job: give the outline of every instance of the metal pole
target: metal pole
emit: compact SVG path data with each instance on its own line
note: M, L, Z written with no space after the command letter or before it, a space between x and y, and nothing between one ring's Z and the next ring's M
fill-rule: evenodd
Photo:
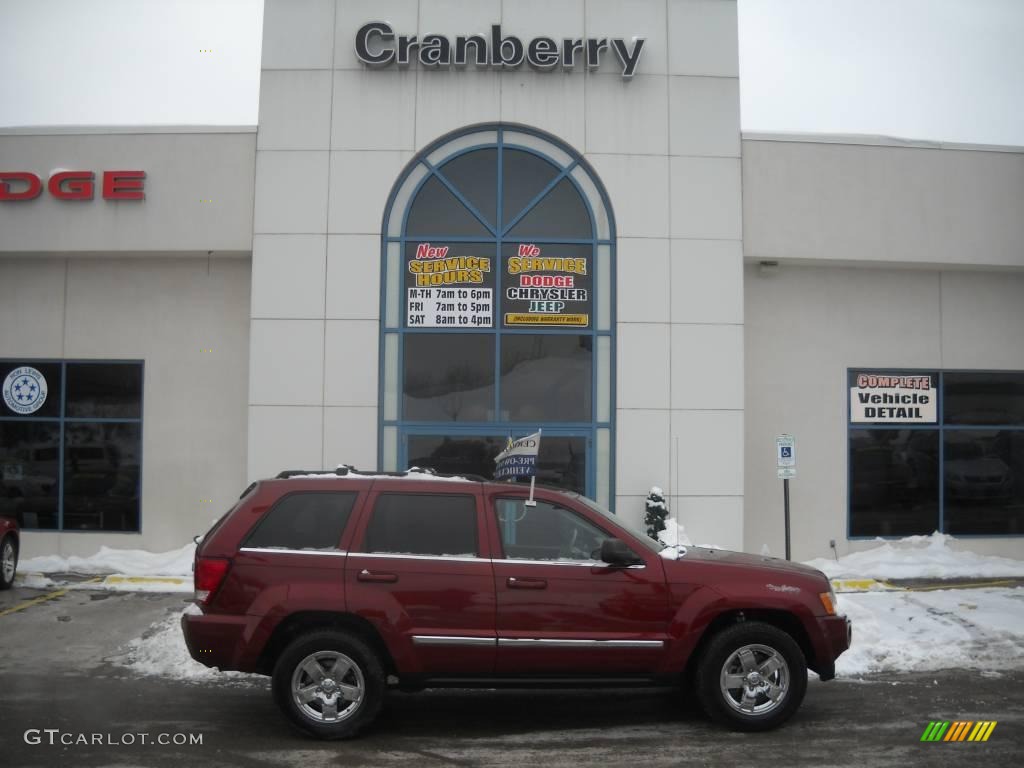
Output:
M785 560L791 561L790 534L790 505L789 478L784 478L784 505L785 527Z

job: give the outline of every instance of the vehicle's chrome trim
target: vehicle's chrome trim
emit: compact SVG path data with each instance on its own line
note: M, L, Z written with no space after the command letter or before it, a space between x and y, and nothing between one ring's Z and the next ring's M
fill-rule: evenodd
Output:
M557 566L582 567L591 568L598 567L611 568L616 567L602 561L555 561L523 559L494 559L490 562L497 564L526 565ZM617 569L643 569L647 566L643 564L637 564L628 566L618 566Z
M454 562L479 562L484 563L491 562L489 558L469 556L427 555L419 555L392 553L380 553L350 552L348 556L356 558L375 558L394 559L417 560L439 561Z
M414 635L412 638L414 645L421 646L493 646L497 644L497 638L457 636L433 635Z
M577 648L581 647L598 648L660 648L664 646L664 642L660 640L610 640L576 639L530 638L498 638L498 646L530 647L545 647L550 648L554 647Z
M274 554L293 554L304 555L327 556L346 556L348 553L344 550L319 550L305 549L301 550L284 548L242 547L238 551L243 552Z

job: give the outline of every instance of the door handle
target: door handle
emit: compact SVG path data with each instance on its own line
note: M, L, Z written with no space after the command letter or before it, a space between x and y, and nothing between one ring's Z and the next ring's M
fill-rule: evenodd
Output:
M398 575L393 573L373 573L366 569L362 569L357 575L357 580L363 582L386 583L394 583L398 581Z
M534 578L525 578L509 577L506 583L509 588L518 589L546 589L547 585L546 579Z

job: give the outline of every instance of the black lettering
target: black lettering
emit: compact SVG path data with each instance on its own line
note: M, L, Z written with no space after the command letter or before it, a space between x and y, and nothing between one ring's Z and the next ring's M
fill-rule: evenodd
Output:
M419 61L425 66L430 66L435 67L442 64L447 66L451 64L451 55L450 44L447 38L443 36L434 34L424 36L419 52Z
M389 41L394 39L393 29L386 22L369 22L361 27L357 32L355 42L355 52L360 61L369 66L385 66L393 62L395 57L394 51L389 48L382 48L380 52L374 53L370 51L369 40L373 37L378 37L383 41Z
M494 24L491 29L491 64L514 69L522 64L524 56L524 48L520 39L514 36L502 37L500 24ZM505 55L508 50L511 55Z
M557 46L554 40L548 37L539 37L530 41L527 52L527 60L531 67L540 70L549 70L557 66L559 59L559 54Z
M404 36L399 36L398 41L397 64L400 66L408 66L410 63L410 54L412 50L419 47L419 43L415 35L410 37Z
M475 63L479 66L487 66L487 44L485 38L481 35L472 35L470 36L457 36L456 39L454 62L455 66L465 66L467 62L466 54L468 45L472 45L474 49Z
M612 46L614 51L623 67L622 76L626 78L632 77L636 70L645 41L645 38L634 38L634 42L632 52L628 51L627 47L624 40L616 38L612 40Z
M600 53L608 48L608 43L606 38L599 39L587 39L587 65L588 69L597 69L600 65Z
M571 68L575 66L576 60L576 53L584 50L584 40L580 39L563 39L562 58L562 68Z

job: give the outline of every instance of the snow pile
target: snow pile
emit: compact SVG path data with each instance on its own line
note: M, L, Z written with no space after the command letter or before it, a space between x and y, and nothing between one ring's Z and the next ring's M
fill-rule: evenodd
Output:
M665 529L658 533L658 538L661 543L672 546L692 546L693 543L686 533L683 525L678 522L676 518L672 517L665 520Z
M235 672L222 672L207 667L192 659L185 644L183 633L180 624L182 613L175 611L149 627L142 636L131 641L120 654L110 659L112 663L138 674L146 676L168 677L188 681L211 681L216 680L253 681L260 680L261 676ZM191 605L184 612L198 612L197 606Z
M928 578L934 579L1024 577L1024 561L1002 557L981 555L972 552L953 549L950 545L956 541L952 536L936 532L929 536L912 536L896 541L885 541L875 548L842 556L838 561L822 558L807 561L806 565L819 569L832 579L844 578L905 579Z
M191 542L179 549L161 553L156 553L140 550L129 550L113 549L102 545L98 552L90 557L47 555L24 560L19 563L19 570L26 572L49 573L111 573L132 576L191 576L196 545Z
M851 619L853 627L853 645L836 662L837 676L846 677L875 672L928 671L949 668L1004 670L1024 667L1024 589L941 590L924 592L874 592L838 595L838 609Z

